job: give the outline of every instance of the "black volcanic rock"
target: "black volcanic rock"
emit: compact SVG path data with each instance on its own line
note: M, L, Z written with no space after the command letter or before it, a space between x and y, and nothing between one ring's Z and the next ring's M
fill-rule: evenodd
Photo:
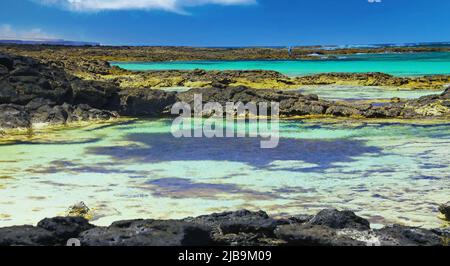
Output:
M112 84L92 81L84 81L70 75L60 68L44 64L36 60L25 57L4 55L0 55L0 65L3 69L0 73L0 128L6 129L17 128L27 128L37 123L62 124L75 121L86 121L90 119L108 119L119 116L114 110L119 110L120 106L119 89ZM4 71L5 67L9 71Z
M0 246L12 246L16 245L33 246L65 246L68 240L74 238L79 239L83 246L212 246L216 245L225 246L355 246L371 245L392 246L442 246L448 241L450 234L449 229L424 229L397 225L387 226L381 229L371 230L367 221L350 212L328 209L320 212L313 217L306 215L300 215L295 219L275 219L268 216L264 211L254 212L246 210L231 212L218 213L180 220L126 220L116 222L107 227L96 227L83 218L75 217L59 217L41 220L37 227L29 226L16 226L0 228Z
M321 211L309 221L310 224L317 225L324 225L334 229L345 229L370 230L370 223L365 219L358 216L352 211L339 211L335 209L326 209Z
M173 92L165 92L160 90L146 89L130 89L121 91L121 112L126 115L135 116L152 116L154 117L161 116L166 113L169 113L169 107L176 102L176 94Z
M23 106L16 105L12 104L2 104L0 107L0 128L6 129L19 128L27 128L31 126L31 118L29 114Z
M441 214L442 213L447 221L450 221L450 202L445 203L447 204L442 204L439 206L439 210Z
M242 246L255 245L265 245L265 243L260 240L263 239L274 238L274 231L278 223L276 220L270 217L264 211L254 212L246 210L240 210L235 212L214 213L214 214L185 219L186 221L208 226L212 228L212 236L215 242L220 245L227 245L234 246L238 245Z
M42 228L30 226L14 226L12 227L0 228L0 246L51 246L57 243L52 233Z
M385 246L441 246L445 237L448 239L450 237L450 233L445 236L440 235L435 232L428 230L420 228L409 227L400 225L393 225L374 231L380 241L380 245Z
M192 221L210 226L214 226L219 227L223 234L238 233L257 233L272 234L277 224L275 220L269 217L265 212L261 211L257 212L253 212L246 210L240 210L235 212L231 212L217 213L209 215L197 217Z
M108 227L99 227L83 232L80 236L81 244L87 246L203 246L212 244L212 240L210 236L210 229L206 227L196 224L179 221L140 220L134 220L130 221L122 221L114 223Z
M288 225L282 225L277 228L275 232L276 236L280 239L286 242L286 245L295 246L363 246L367 245L364 242L356 240L348 236L338 234L337 231L329 227L321 225L305 224L290 224Z
M39 222L37 226L38 227L46 230L53 234L53 238L62 245L65 245L69 239L74 238L78 238L79 234L90 229L94 228L94 226L90 224L87 220L81 217L57 217L53 218L47 218Z

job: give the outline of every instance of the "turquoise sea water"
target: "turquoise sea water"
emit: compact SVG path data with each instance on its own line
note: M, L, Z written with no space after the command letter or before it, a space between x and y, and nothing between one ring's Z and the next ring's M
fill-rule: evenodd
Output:
M450 193L450 166L449 161L450 139L450 124L424 125L370 123L343 123L333 124L299 121L283 121L280 127L281 140L277 149L260 150L260 138L175 138L170 134L171 120L139 120L124 123L58 130L13 142L0 144L0 226L35 223L43 218L64 214L68 206L83 200L94 212L94 223L104 226L116 220L139 218L181 218L214 212L245 208L253 210L263 209L274 215L312 214L323 208L331 207L354 210L375 224L399 223L428 227L439 227L441 222L437 217L437 204L448 201Z
M396 54L369 54L342 56L337 59L309 61L302 60L292 61L187 61L183 62L179 61L169 62L150 62L122 63L116 62L111 64L130 70L137 70L141 71L150 70L191 70L195 69L214 70L274 70L290 76L295 76L322 73L335 72L381 72L398 76L414 76L436 74L450 74L450 52L436 52L434 53L418 53Z

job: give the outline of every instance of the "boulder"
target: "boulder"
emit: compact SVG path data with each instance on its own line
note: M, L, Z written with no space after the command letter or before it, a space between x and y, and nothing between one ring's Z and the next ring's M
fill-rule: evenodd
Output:
M2 228L0 228L0 246L51 246L56 244L54 237L52 233L42 228L35 227L26 225L28 226L17 226Z
M240 210L235 212L214 213L214 214L185 219L185 221L203 225L212 228L212 237L215 242L220 245L240 246L257 245L257 246L266 244L265 239L274 237L274 230L277 225L277 221L270 217L264 211L254 212L246 210Z
M335 209L326 209L321 211L309 221L310 224L315 225L322 225L327 226L334 229L347 229L366 230L370 230L370 223L365 219L358 216L352 211L339 211Z
M37 226L39 228L45 229L53 234L54 241L58 242L61 245L65 245L69 239L73 238L77 238L81 232L94 228L94 226L90 224L85 218L79 217L57 217L53 218L47 218L39 222Z
M24 107L18 105L10 104L2 104L0 107L0 128L6 129L19 128L29 128L31 125L31 118L29 114Z
M443 239L441 235L433 231L420 228L410 227L399 225L393 225L377 230L373 230L379 239L380 245L385 246L443 246Z
M365 246L365 243L351 238L347 236L338 234L337 231L327 226L322 225L306 224L290 224L288 225L284 225L278 226L275 231L276 237L284 241L286 245L295 246Z
M124 221L116 222L108 227L99 227L91 229L82 233L79 238L83 246L204 246L213 244L209 228L196 224L172 220L167 221L151 220L132 220L130 221Z
M439 209L440 213L442 213L447 221L450 221L450 202L445 203L447 204L441 204L438 209Z
M165 113L170 113L170 106L176 102L176 94L172 92L165 92L161 90L147 89L129 89L121 92L121 114L132 116L161 116Z

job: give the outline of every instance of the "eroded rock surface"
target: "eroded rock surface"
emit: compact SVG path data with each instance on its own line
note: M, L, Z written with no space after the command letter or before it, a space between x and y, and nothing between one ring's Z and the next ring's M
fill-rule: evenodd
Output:
M252 102L254 104L276 102L280 104L280 115L285 117L302 116L325 116L348 117L377 118L413 118L436 117L446 117L450 115L450 90L446 89L441 95L434 95L422 97L416 100L403 101L389 103L383 106L376 106L369 104L357 104L346 102L337 102L322 100L316 95L305 95L297 92L289 91L271 90L253 89L246 87L231 87L227 88L217 88L195 89L180 93L177 96L179 101L185 102L191 105L191 109L194 110L194 94L202 95L203 103L213 102L217 102L224 106L229 102L241 102L245 104ZM211 110L204 109L203 115L207 116L211 114Z
M213 245L230 246L371 246L375 245L388 246L440 246L448 244L450 233L448 229L428 229L408 227L399 225L392 225L379 229L371 229L369 222L350 211L340 211L333 209L329 209L319 212L316 216L300 215L289 218L277 219L270 217L263 211L253 212L246 210L241 210L234 212L227 212L188 218L180 220L132 220L118 221L107 227L100 227L92 225L83 217L59 217L43 220L36 226L17 226L0 228L0 246L22 245L29 246L57 246L66 245L68 239L78 238L83 246L209 246Z

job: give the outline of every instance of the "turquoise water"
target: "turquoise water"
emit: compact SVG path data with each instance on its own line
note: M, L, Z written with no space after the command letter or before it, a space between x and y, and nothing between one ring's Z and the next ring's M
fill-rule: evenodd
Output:
M312 214L323 208L332 207L354 210L375 224L399 223L428 227L439 227L441 222L437 217L437 204L448 201L450 193L450 124L429 125L362 123L345 123L333 124L298 121L283 121L280 126L280 144L276 149L262 150L258 138L174 138L171 134L171 120L139 120L127 122L53 131L35 136L27 136L18 141L0 144L0 227L21 224L34 224L43 218L64 214L68 206L83 200L93 211L95 224L106 225L116 220L140 218L180 218L221 211L245 208L253 210L263 209L274 215Z
M333 72L381 72L398 76L412 76L436 74L450 74L450 52L437 52L435 53L419 53L397 54L373 54L353 55L338 57L340 59L307 61L303 60L291 61L203 61L147 62L125 63L111 63L114 65L130 70L169 70L173 69L180 70L191 70L195 69L214 70L272 70L280 72L287 75L293 76Z

